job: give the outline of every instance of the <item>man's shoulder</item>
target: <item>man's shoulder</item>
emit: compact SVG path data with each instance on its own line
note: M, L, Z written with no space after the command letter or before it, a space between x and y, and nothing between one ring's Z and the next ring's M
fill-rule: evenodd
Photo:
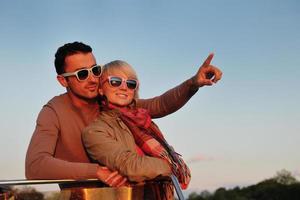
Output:
M47 121L50 117L52 119L56 118L60 120L67 120L71 117L75 115L74 114L71 103L67 94L63 94L56 96L51 99L44 105L39 114L39 119L47 119Z
M71 103L69 100L67 93L66 93L56 96L49 100L45 106L48 106L52 108L56 108L65 107Z
M68 113L72 110L72 106L68 96L66 93L54 97L47 102L43 107L40 113L47 113L49 112L56 113L56 115L63 115Z

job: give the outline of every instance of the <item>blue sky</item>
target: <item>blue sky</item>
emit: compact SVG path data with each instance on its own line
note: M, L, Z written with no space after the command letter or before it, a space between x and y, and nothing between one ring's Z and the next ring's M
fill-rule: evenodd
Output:
M299 147L300 139L300 96L299 92L300 56L300 3L295 0L240 1L236 0L220 1L215 0L211 1L139 1L135 0L117 1L103 1L63 0L43 1L33 0L25 1L0 1L0 64L2 72L0 88L1 89L0 140L1 151L0 156L0 179L17 179L24 178L24 162L27 146L34 128L37 115L43 105L52 97L65 91L58 83L53 65L54 54L58 47L68 42L81 41L91 45L99 65L117 59L122 59L131 64L137 71L141 84L140 97L147 98L158 95L180 83L195 74L199 66L211 51L216 53L212 63L222 69L224 73L223 79L213 87L201 88L195 96L179 111L162 119L156 120L169 141L189 161L192 172L191 190L214 189L221 187L230 187L253 184L270 177L283 168L299 175L300 167Z

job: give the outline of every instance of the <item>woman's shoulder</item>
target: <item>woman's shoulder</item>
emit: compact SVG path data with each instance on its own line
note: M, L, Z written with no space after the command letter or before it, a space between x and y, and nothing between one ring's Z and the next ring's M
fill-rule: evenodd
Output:
M100 129L112 128L119 119L119 114L116 112L112 110L108 110L110 111L101 111L98 117L88 126L84 129L88 129L90 130L95 129L99 130Z

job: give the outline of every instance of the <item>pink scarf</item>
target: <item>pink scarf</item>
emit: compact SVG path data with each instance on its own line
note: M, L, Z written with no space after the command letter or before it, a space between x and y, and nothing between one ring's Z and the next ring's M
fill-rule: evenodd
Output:
M172 147L168 144L163 135L157 126L153 123L150 115L149 114L148 110L141 108L132 108L122 107L122 108L109 104L109 109L116 109L120 111L122 120L128 127L134 136L135 142L140 149L147 155L155 157L164 159L170 164L173 174L177 177L182 189L186 189L190 181L191 177L190 171L185 163L178 153L176 153Z

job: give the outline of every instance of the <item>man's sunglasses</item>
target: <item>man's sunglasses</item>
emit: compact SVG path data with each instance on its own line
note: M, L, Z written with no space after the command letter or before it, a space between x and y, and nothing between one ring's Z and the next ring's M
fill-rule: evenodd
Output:
M108 78L104 81L104 83L107 79L109 83L112 87L119 87L125 82L128 89L134 90L137 89L138 85L138 80L132 79L125 79L120 77L112 76L108 76Z
M73 76L77 76L75 77L79 80L77 81L84 81L89 78L91 72L92 74L92 75L96 77L100 77L102 72L102 66L98 65L95 65L90 68L86 69L81 69L74 72L69 72L61 74L61 76L66 77Z

